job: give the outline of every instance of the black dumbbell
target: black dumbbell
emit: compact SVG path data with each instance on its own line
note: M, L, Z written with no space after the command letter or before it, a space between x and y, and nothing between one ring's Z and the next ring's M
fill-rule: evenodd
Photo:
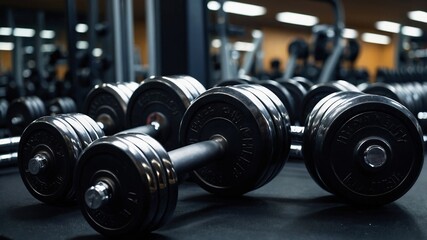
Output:
M302 154L293 147L291 154L304 155L307 167L319 185L331 192L355 204L370 205L380 205L396 200L409 190L419 175L423 162L422 136L416 121L406 108L394 101L384 97L351 92L347 93L341 92L329 96L314 108L306 127L290 127L284 106L273 93L259 86L239 85L234 87L213 88L201 95L186 111L180 127L180 141L185 146L167 153L153 138L139 134L126 134L98 140L85 150L80 157L76 171L78 197L82 212L89 224L100 233L110 236L144 233L160 228L172 214L176 204L178 176L188 171L194 170L195 181L203 188L210 192L222 195L240 195L262 186L270 181L282 168L290 150L290 134L303 140Z
M318 185L327 191L342 197L353 203L365 205L382 205L393 201L404 195L417 180L423 164L423 137L419 124L407 108L393 100L388 98L354 92L339 92L327 96L316 105L307 120L304 135L303 155L308 171Z
M28 124L30 124L34 120L38 118L46 115L76 112L76 107L75 103L72 99L67 97L57 98L54 99L45 103L37 96L30 96L26 97L21 97L16 99L11 102L8 108L6 115L6 120L8 128L13 136L20 135Z
M25 185L31 194L40 201L53 204L68 202L74 200L74 192L72 187L74 167L81 152L90 143L106 134L102 129L107 126L108 130L121 128L122 119L120 123L114 122L122 109L118 103L127 99L121 88L117 85L109 84L96 87L97 95L90 98L99 107L112 105L114 109L101 110L91 109L96 113L101 113L95 120L83 114L59 115L55 117L46 117L40 118L29 125L22 135L19 150L18 166ZM122 131L122 133L129 132L145 133L158 138L163 143L167 143L171 146L177 146L178 137L164 132L174 129L178 129L180 120L174 118L181 118L186 109L174 108L180 105L188 106L198 94L192 90L197 88L201 92L205 89L199 86L195 87L188 81L189 77L181 76L174 77L154 77L144 81L135 92L138 97L142 93L146 98L132 100L133 96L129 102L133 101L137 104L145 103L146 108L132 108L125 112L134 114L129 119L138 116L142 117L146 115L151 116L142 126ZM156 98L161 90L168 94L166 98ZM170 102L174 94L182 97L175 102ZM184 98L183 92L195 94Z

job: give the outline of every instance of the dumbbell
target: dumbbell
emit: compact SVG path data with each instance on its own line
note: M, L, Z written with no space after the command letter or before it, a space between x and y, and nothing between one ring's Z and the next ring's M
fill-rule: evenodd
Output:
M96 100L91 101L102 107L111 104L114 110L108 108L99 110L91 109L96 113L101 113L94 119L82 114L60 115L53 117L46 117L40 118L29 125L22 135L19 150L18 164L21 176L27 189L34 197L43 202L53 204L67 203L74 200L74 191L72 187L74 167L80 154L90 143L106 134L102 129L106 126L110 129L120 129L120 123L114 122L120 114L121 105L117 103L126 98L117 85L110 84L96 87L96 96L103 97ZM181 76L173 77L153 77L144 81L136 90L129 101L129 106L126 112L130 115L129 119L135 119L138 115L146 121L142 126L122 131L122 132L142 132L153 136L166 145L173 147L177 145L178 137L172 134L165 133L165 131L177 131L180 121L174 118L181 118L185 111L181 109L181 105L188 107L197 95L194 90L203 91L204 88L190 84L189 77ZM118 98L109 98L107 93L112 94ZM95 95L89 99L96 99ZM189 96L190 92L195 95ZM105 101L105 105L100 101ZM143 117L150 116L150 118Z
M342 80L334 81L325 83L321 83L313 85L304 97L301 103L300 107L302 110L300 113L300 123L304 123L312 110L317 103L326 96L332 93L342 91L348 91L361 92L358 88L350 83Z
M12 101L7 109L6 120L8 128L13 136L19 135L23 132L24 128L34 120L42 116L50 114L56 114L65 113L76 112L76 107L75 103L71 98L65 97L52 99L52 100L45 103L37 96L29 96L27 97L21 97L16 99Z
M76 108L74 101L71 99L66 97L53 99L45 104L38 97L32 96L34 97L22 97L13 101L9 107L5 106L7 110L6 122L12 135L19 135L28 124L33 120L46 114L46 107L49 114L54 115L62 113L75 112ZM9 137L0 139L0 155L0 165L1 167L14 165L15 164L20 137L18 136Z
M192 170L197 183L207 191L222 195L239 195L263 186L276 176L286 161L288 154L304 155L308 171L322 187L354 204L367 205L380 205L394 201L407 192L417 179L423 163L423 152L421 135L418 124L409 111L400 104L388 98L354 92L340 92L329 96L314 107L306 127L290 127L285 107L273 93L262 87L238 85L207 90L186 111L180 127L180 140L184 147L168 152L152 138L139 134L123 134L97 140L83 151L76 168L78 200L84 217L94 229L104 235L111 236L146 233L161 227L172 214L177 202L177 184L180 175ZM294 148L290 152L290 135L303 140L302 153Z

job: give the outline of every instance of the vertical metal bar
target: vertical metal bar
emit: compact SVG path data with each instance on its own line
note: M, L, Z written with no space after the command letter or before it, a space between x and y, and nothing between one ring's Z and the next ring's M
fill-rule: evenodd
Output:
M188 69L188 74L192 76L201 82L206 88L211 86L209 75L209 61L208 42L207 19L207 1L203 0L199 1L187 0L186 2L188 17L187 15L188 43Z
M246 52L242 66L239 71L239 76L242 76L249 75L252 68L256 59L255 58L257 53L261 47L261 46L263 39L263 34L262 32L258 30L254 30L252 33L253 38L253 42L252 43L254 47L255 48L251 51Z
M123 82L123 60L122 47L121 49L122 43L121 35L120 12L120 0L111 0L112 2L112 17L113 15L112 22L112 26L113 24L112 30L113 34L114 58L114 64L115 72L114 70L115 81L118 82Z
M91 76L93 78L97 78L98 76L98 69L96 69L95 58L94 60L93 51L95 49L97 42L96 32L96 28L95 28L98 21L99 13L99 9L98 0L90 0L89 2L88 15L88 29L89 27L88 36L88 46L89 60Z
M134 47L134 37L133 6L133 0L121 0L124 4L124 9L123 7L124 12L123 17L124 27L125 31L123 35L127 38L123 41L124 45L124 50L127 61L126 60L127 65L125 69L125 77L126 75L125 82L135 82L135 70Z
M77 51L76 47L77 39L77 35L75 29L77 22L75 0L66 0L67 6L66 4L67 26L67 37L68 59L68 66L69 76L72 83L72 93L78 109L79 110L82 108L84 96L80 96L80 88L79 90L80 85L76 75L77 65L76 53Z
M14 46L12 56L12 66L14 79L15 81L19 96L24 96L25 92L22 74L23 70L23 54L22 43L22 39L23 38L14 36L15 28L16 28L13 10L9 9L8 8L7 14L7 18L8 24L12 30L12 38Z
M46 82L45 76L45 65L43 57L42 48L43 40L41 36L41 32L44 30L44 26L45 18L44 13L41 11L37 11L36 18L37 16L37 21L35 35L35 62L37 71L39 75L40 79L41 86L45 86Z
M233 78L233 71L231 68L235 65L231 63L230 57L231 50L228 42L227 31L227 22L228 24L227 15L223 9L224 3L227 1L223 0L220 0L219 2L221 6L219 10L217 12L217 20L218 32L219 38L221 42L220 52L221 64L221 80L224 80Z
M160 75L160 64L161 59L160 55L159 42L160 35L159 8L160 1L156 0L146 0L146 16L148 45L149 63L149 75Z

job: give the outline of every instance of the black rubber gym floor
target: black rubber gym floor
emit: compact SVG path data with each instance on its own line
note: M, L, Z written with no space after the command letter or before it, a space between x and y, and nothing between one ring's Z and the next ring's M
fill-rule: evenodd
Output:
M180 184L179 200L175 213L171 221L165 226L149 235L146 239L250 239L400 239L427 239L427 169L424 168L418 181L408 193L394 203L379 208L369 209L362 209L349 206L341 202L335 197L320 189L309 176L302 162L288 162L280 174L271 182L265 186L242 197L230 199L219 198L208 193L191 183ZM87 224L77 207L64 207L50 206L39 202L27 192L16 168L0 169L0 239L104 239Z

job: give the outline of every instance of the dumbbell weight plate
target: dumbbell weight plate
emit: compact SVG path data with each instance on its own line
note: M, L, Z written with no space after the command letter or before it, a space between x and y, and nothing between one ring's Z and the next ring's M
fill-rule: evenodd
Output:
M192 97L185 88L185 93L182 86L178 87L180 84L174 81L159 77L146 80L134 93L129 101L126 117L127 126L130 128L147 124L150 119L150 115L154 113L160 113L166 119L168 126L179 126L182 117L191 102ZM179 129L176 127L168 127L165 130L160 132L161 135L157 138L166 149L174 149L178 147L178 141Z
M78 136L70 125L62 119L47 116L38 119L26 128L21 137L19 146L18 165L21 176L26 187L33 196L43 202L50 203L66 202L70 201L72 197L71 190L73 172L76 161L82 148L81 141L68 141L71 139L78 139ZM28 167L29 160L38 152L44 152L53 157L49 160L47 168L43 174L33 175L29 172Z
M330 94L321 100L316 104L306 121L302 150L303 152L305 165L309 173L317 184L325 190L332 193L330 188L324 184L320 177L318 176L314 160L319 153L314 152L315 137L319 126L322 120L323 115L327 112L327 110L332 108L339 104L349 97L353 97L358 95L361 93L353 92L338 92Z
M155 226L157 226L160 221L168 208L169 200L169 195L168 182L167 175L164 168L163 163L160 157L152 147L143 140L134 135L125 134L123 135L119 135L120 137L129 141L135 144L140 151L144 154L146 158L149 162L154 173L156 177L157 188L158 196L158 203L157 210L152 220L151 220L148 228L152 230L156 229Z
M284 87L275 81L269 80L265 80L261 82L260 81L260 85L265 87L267 88L275 94L285 106L287 110L292 124L295 124L296 119L298 118L295 113L296 112L295 107L296 107L295 102L292 96L288 90Z
M78 139L73 139L71 140L80 141L82 148L83 149L85 149L89 144L93 142L94 138L93 140L92 138L85 127L78 121L70 115L64 114L62 114L57 116L67 122L74 130L78 137Z
M152 138L144 135L139 134L137 137L141 138L144 142L152 147L159 156L162 161L164 169L164 172L167 176L167 184L169 192L168 195L168 201L167 206L161 219L157 223L152 226L153 229L157 229L158 227L162 226L169 220L173 213L175 209L178 197L178 178L168 154L165 150L164 147Z
M342 91L346 91L348 89L340 84L329 82L327 83L323 83L314 85L308 92L305 96L302 102L301 109L302 109L300 117L300 122L305 122L306 119L314 107L321 99L330 94L336 92Z
M126 127L124 122L127 106L129 99L126 93L121 90L120 88L113 84L102 84L96 86L88 94L83 107L83 112L96 121L99 121L104 123L107 122L112 121L111 125L107 124L107 128L103 129L106 135L110 135L120 131ZM108 120L104 119L108 117Z
M300 117L303 101L303 100L308 92L307 91L300 83L292 79L287 79L289 80L277 80L278 84L279 83L287 89L293 97L293 98L295 105L295 114ZM305 121L300 121L301 123Z
M292 79L300 83L306 90L307 91L314 85L311 81L304 77L298 76L294 77Z
M364 90L362 91L365 93L369 94L373 94L387 97L399 102L403 104L405 102L401 98L397 93L397 91L395 87L388 84L382 83L378 82L380 83L376 83L372 84Z
M122 138L115 136L107 138L102 138L92 144L90 148L83 152L76 170L80 178L76 179L78 195L84 196L86 190L100 181L108 181L108 184L113 187L114 196L108 205L96 210L92 210L86 205L84 197L79 197L82 212L85 218L90 219L89 223L95 230L105 235L111 234L113 232L120 236L130 233L130 229L135 229L135 226L141 226L141 229L148 228L157 211L158 198L157 177L150 167L150 162L135 144ZM99 166L102 166L102 170L99 170ZM144 220L141 216L145 216Z
M38 118L46 115L44 104L40 98L35 96L28 96L30 97L26 97L26 99L33 108L36 115L34 115L32 119L28 119L29 122L28 123L26 126L34 120Z
M210 192L225 195L237 195L242 194L254 189L266 170L267 156L272 156L272 136L271 127L262 112L266 110L259 100L251 95L232 87L224 88L213 88L207 91L198 98L185 113L180 129L180 141L182 145L187 145L192 143L210 139L214 135L222 135L227 140L229 152L218 161L202 168L198 170L194 171L195 179L199 184L203 188Z
M422 132L414 117L406 108L391 100L380 96L366 95L361 95L343 103L339 106L330 110L329 114L325 114L316 136L315 152L322 152L318 157L316 166L319 174L324 182L337 194L357 204L370 205L382 205L393 201L405 194L415 182L421 170L423 162L423 155ZM365 148L372 144L378 145L386 149L387 160L383 165L376 168L370 168L365 165L363 156Z
M400 97L398 98L402 100L401 101L400 103L404 105L406 107L413 113L414 113L415 109L414 103L412 97L412 93L408 92L403 86L398 84L394 84L393 86L394 86L397 92L395 93Z
M39 117L39 110L35 107L33 103L26 98L22 97L11 102L10 106L7 111L6 117L7 119L8 127L12 135L16 136L21 134L26 126L32 121L38 117ZM12 122L15 117L23 118L19 123L14 124Z
M285 164L288 158L290 150L291 141L290 132L290 128L291 124L288 112L284 105L278 97L273 93L264 88L253 85L253 87L256 87L261 91L273 102L279 113L279 117L278 117L280 125L277 132L282 143L279 146L280 152L278 157L274 159L271 165L274 170L269 174L269 178L264 182L267 183L273 179L281 170Z
M184 76L178 75L180 76L171 76L173 81L179 81L180 85L185 87L191 95L193 97L190 100L192 101L200 95L197 90L192 84L185 79L185 76Z
M237 78L235 79L230 79L224 80L216 84L215 87L226 86L232 86L242 84L250 84L254 82L244 78Z
M205 87L196 79L190 76L183 76L183 78L187 81L197 90L198 94L199 95L206 91Z
M260 178L260 182L257 183L257 187L263 186L270 177L272 173L277 166L278 161L275 159L279 159L282 155L282 147L284 144L283 136L282 121L280 113L277 109L273 102L258 88L250 85L239 85L235 87L244 89L250 93L247 94L253 94L253 96L259 99L259 100L264 106L267 111L265 112L267 119L272 127L270 131L271 131L273 135L272 140L273 145L271 147L273 151L271 157L267 157L268 162L266 163L268 167L265 170L264 175ZM276 162L276 165L272 164Z
M350 83L346 81L342 80L339 80L331 82L332 84L337 85L337 84L344 87L347 91L351 91L358 92L360 91L357 87Z

